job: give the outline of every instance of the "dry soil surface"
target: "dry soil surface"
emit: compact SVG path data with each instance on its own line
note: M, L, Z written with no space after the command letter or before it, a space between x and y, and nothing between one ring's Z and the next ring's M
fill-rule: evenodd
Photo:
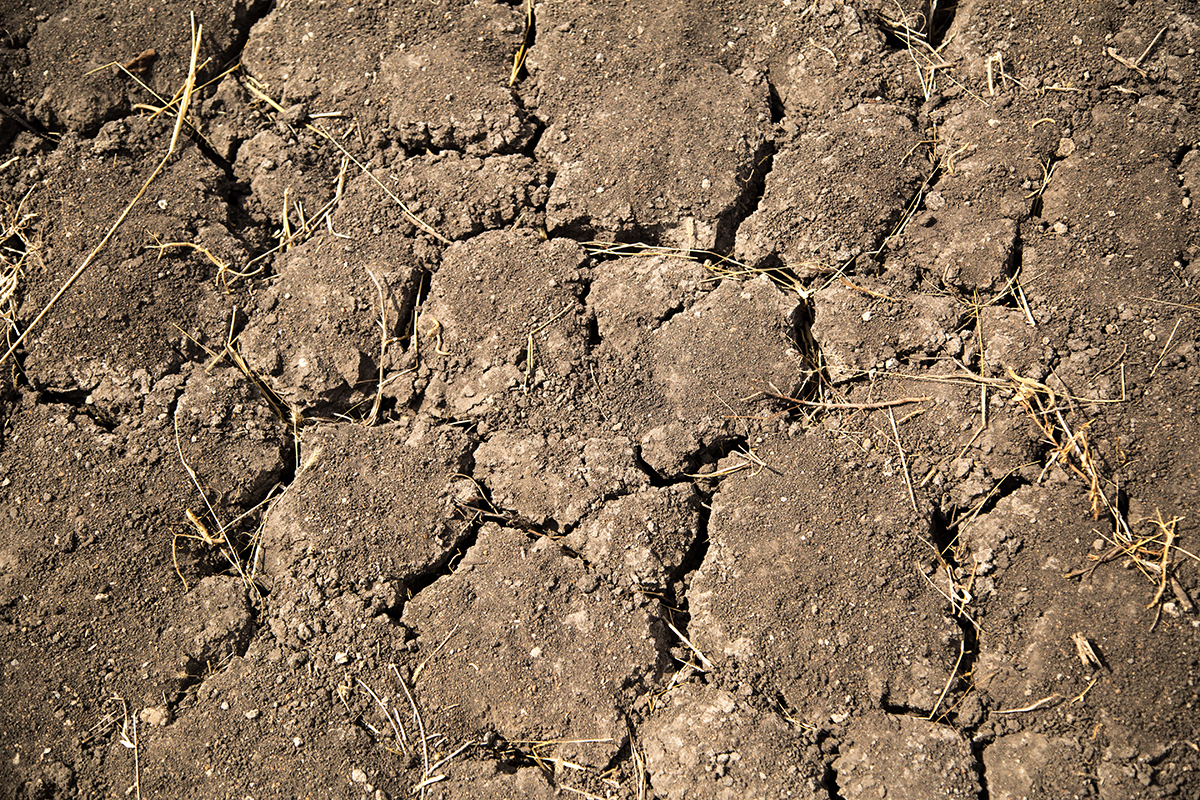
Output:
M859 0L544 0L197 0L193 3L0 2L0 349L0 798L818 798L822 800L1200 797L1200 451L1200 125L1200 9L1191 0Z

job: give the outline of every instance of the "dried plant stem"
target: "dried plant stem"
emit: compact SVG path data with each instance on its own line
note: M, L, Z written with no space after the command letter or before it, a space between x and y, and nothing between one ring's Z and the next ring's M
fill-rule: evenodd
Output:
M384 714L393 730L398 744L405 755L409 753L406 742L406 736L404 735L402 725L398 724L397 718L394 718L391 711L373 690L370 686L365 683L360 679L356 679L358 683L370 696Z
M893 409L889 407L888 409L889 419L898 451L911 505L915 513L920 513L916 500L911 478L905 454L900 439Z
M993 713L1000 714L1012 714L1030 712L1058 702L1062 700L1062 695L1055 693L1027 706L1019 708L1004 710L999 710Z
M372 271L367 268L367 273L376 287L380 302L380 317L381 335L380 352L378 368L378 382L377 391L370 410L363 423L367 427L375 425L378 420L384 387L386 382L384 378L384 362L390 338L388 332L386 307L387 301L383 287Z
M1153 378L1161 366L1170 347L1174 340L1175 336L1182 321L1182 316L1177 321L1167 341L1162 350L1158 359L1150 373L1150 378Z
M830 410L868 410L888 408L932 400L930 396L908 397L870 403L826 402L804 400L786 395L774 389L770 392L761 392L760 394L793 403L803 407Z
M960 638L960 651L954 668L951 672L943 689L933 709L927 719L932 720L936 717L938 710L950 689L954 681L958 675L958 671L964 657L966 648L965 638Z
M419 709L413 696L395 664L391 664L390 667L401 686L410 704L420 734L423 762L422 780L420 784L421 796L425 797L425 788L430 781L430 765L427 735Z

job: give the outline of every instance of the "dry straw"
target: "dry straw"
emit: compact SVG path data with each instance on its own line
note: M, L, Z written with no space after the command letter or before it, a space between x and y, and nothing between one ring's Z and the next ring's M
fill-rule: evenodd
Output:
M433 237L443 244L450 244L450 240L443 236L421 219L364 164L353 155L333 136L322 128L307 122L304 127L330 143L342 154L343 158L352 163L393 201L399 206L405 218L425 233ZM250 93L268 105L278 114L283 114L287 111L266 93L266 86L254 78L247 76L246 87Z
M0 218L0 320L4 325L6 335L11 334L16 328L16 306L15 297L20 281L24 275L23 266L30 250L30 243L26 235L26 230L36 215L24 211L24 206L32 190L24 195L15 208L6 203Z

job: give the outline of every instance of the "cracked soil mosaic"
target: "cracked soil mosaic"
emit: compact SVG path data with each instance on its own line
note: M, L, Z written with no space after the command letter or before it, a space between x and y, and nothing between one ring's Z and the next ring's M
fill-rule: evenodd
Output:
M1200 124L1200 10L1192 0L941 0L583 0L214 0L146 5L53 0L0 4L0 799L89 798L802 798L808 800L1200 797L1200 416Z

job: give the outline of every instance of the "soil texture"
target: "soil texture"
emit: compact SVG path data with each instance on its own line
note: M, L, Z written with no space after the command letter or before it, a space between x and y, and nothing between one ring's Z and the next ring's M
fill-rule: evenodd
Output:
M197 0L193 4L0 3L0 727L0 798L715 798L891 799L1193 798L1200 793L1200 217L1200 7L1190 0L948 0L575 0Z

